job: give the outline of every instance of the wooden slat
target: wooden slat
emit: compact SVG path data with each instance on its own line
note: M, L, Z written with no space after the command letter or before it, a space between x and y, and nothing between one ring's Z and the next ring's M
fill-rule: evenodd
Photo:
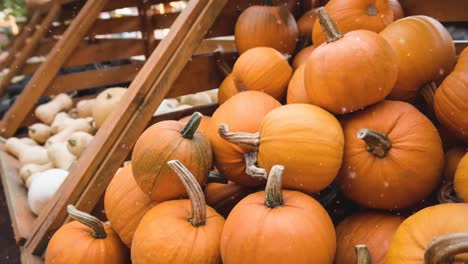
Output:
M104 19L98 19L94 24L90 33L94 35L115 34L126 32L140 31L141 27L140 26L140 18L137 16L127 16L123 17ZM62 35L68 27L67 25L62 25L51 28L50 35Z
M28 206L27 199L27 192L18 173L20 165L16 159L4 152L0 151L0 172L4 191L13 229L15 238L17 245L22 245L25 243L26 239L30 232L34 221L36 217L31 211Z
M189 116L195 112L199 112L204 115L207 116L211 116L217 108L219 104L211 104L207 105L199 106L195 107L181 110L158 115L152 117L147 127L151 126L153 124L166 120L178 120L184 117Z
M186 63L201 41L204 35L225 4L227 0L191 0L186 8L175 22L166 38L158 46L131 85L119 108L115 109L107 119L96 135L93 143L84 153L75 165L60 189L46 207L35 223L30 237L26 244L27 251L39 254L43 252L48 236L62 224L66 217L66 205L73 203L81 210L90 212L104 191L116 170L125 159L129 150L148 123L157 108L182 70Z
M22 248L21 247L20 252L21 264L44 264L44 260L42 258L31 254Z
M403 8L404 12L406 16L415 15L425 15L433 17L442 22L459 22L468 21L467 2L466 0L446 0L442 1L438 0L427 0L423 1L419 0L399 0L399 1Z

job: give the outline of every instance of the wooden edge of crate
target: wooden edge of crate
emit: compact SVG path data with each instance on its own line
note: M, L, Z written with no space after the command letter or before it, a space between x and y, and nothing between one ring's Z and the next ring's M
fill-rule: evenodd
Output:
M31 254L26 250L22 247L20 247L20 258L21 264L44 264L44 260L41 257Z

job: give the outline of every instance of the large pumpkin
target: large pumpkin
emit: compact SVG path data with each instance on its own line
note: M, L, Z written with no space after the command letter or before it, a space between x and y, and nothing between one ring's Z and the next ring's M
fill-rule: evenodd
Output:
M383 100L390 92L396 82L398 66L396 56L391 46L378 34L367 30L358 30L347 33L343 36L323 8L318 8L318 17L327 33L327 43L317 47L311 55L306 63L304 79L306 89L311 103L321 107L335 114L343 114L359 110L365 107Z
M412 100L422 86L431 81L439 80L443 78L452 71L455 64L455 49L450 35L443 25L434 19L426 16L410 16L394 22L385 28L380 34L392 46L396 53L398 60L398 79L395 86L389 96L390 99L407 101Z
M127 164L122 168L117 171L106 190L104 198L104 207L108 220L111 222L113 230L117 233L122 241L130 248L133 236L133 235L144 214L157 203L152 201L139 187L136 183L132 173L132 169L131 164Z
M311 9L302 15L297 22L297 25L299 33L299 39L303 42L311 42L312 32L313 27L316 20L316 14L315 10Z
M210 126L209 122L211 121L211 117L203 115L200 123L198 127L198 130L204 134L206 136L210 127ZM187 116L180 119L179 122L183 122L181 123L186 124L190 121L191 116Z
M291 54L294 52L298 35L298 29L295 19L286 6L271 6L271 1L266 0L263 6L254 5L244 10L237 20L235 27L235 39L237 50L241 54L252 48L259 47L271 47L282 53Z
M445 154L445 160L444 171L443 173L445 181L452 181L454 180L454 176L458 165L460 161L467 152L466 148L460 146L456 146L448 150Z
M305 65L301 65L294 73L293 76L290 81L288 86L287 97L287 104L302 103L308 103L309 99L305 89L304 82L304 73Z
M248 150L226 141L218 135L218 128L220 124L224 123L228 125L232 131L242 131L254 133L259 131L261 122L266 114L275 108L279 107L280 103L270 96L264 93L256 91L245 91L237 94L218 107L218 109L213 113L211 121L211 127L209 133L209 138L213 149L215 165L222 175L230 180L243 185L252 187L260 185L264 183L263 177L252 177L246 173L246 165L245 155Z
M408 103L396 101L384 101L363 111L358 112L344 118L342 124L345 137L345 142L343 163L337 180L343 192L346 196L362 205L373 208L386 209L392 209L408 207L427 197L438 186L443 167L443 152L440 138L436 129L430 121L414 107Z
M394 234L401 223L404 219L403 217L382 213L367 212L369 213L361 213L353 215L345 219L336 227L337 243L337 249L335 257L335 264L341 264L356 263L355 245L364 244L367 246L370 253L373 264L385 264L385 256L389 247Z
M313 45L305 48L298 52L294 58L292 65L292 66L295 72L301 65L305 64L312 53L315 50L315 46Z
M226 101L233 96L241 91L237 86L235 82L234 81L232 74L229 74L223 81L220 85L219 87L218 96L218 101L219 105L223 104Z
M468 233L468 225L465 223L468 218L468 204L464 203L451 203L432 206L425 208L408 218L400 225L395 234L386 257L386 264L417 264L426 263L430 264L443 263L463 264L468 258L466 254L463 256L457 256L453 262L440 257L445 255L449 257L454 253L450 250L463 250L463 247L456 246L461 240L465 244L464 249L467 253L468 245L468 238L465 234ZM458 241L453 239L440 244L440 239L434 248L433 241L431 246L431 241L439 237L459 233L465 233L464 240L460 235ZM425 253L428 257L425 263ZM446 262L440 261L445 260Z
M463 140L468 143L468 50L466 47L459 57L455 68L452 73L450 73L437 90L434 97L434 108L437 118L441 123L452 131L456 135Z
M454 188L459 198L461 198L464 202L468 202L468 154L465 154L463 158L460 161L457 168L454 179Z
M131 250L132 263L172 263L176 264L195 263L221 263L220 248L221 233L224 225L224 218L217 213L214 209L206 205L202 189L193 175L179 161L169 161L168 165L179 175L180 179L186 187L189 194L190 200L174 200L161 203L154 207L145 214L135 233Z
M378 33L394 20L393 11L388 0L330 0L325 6L326 11L330 14L331 18L335 21L339 29L342 33L346 33L357 30L368 30ZM316 20L313 29L313 42L315 46L325 42L327 38L318 20Z
M282 164L286 167L283 184L286 188L312 193L322 190L334 180L341 165L343 154L343 132L339 123L334 116L317 106L305 104L289 104L275 109L266 115L261 123L260 132L254 134L229 132L227 126L221 126L219 132L228 141L250 148L253 153L258 152L257 158L259 167L269 170L276 164Z
M224 217L227 217L234 206L241 200L245 197L253 192L253 190L233 182L228 182L227 184L219 183L208 183L205 187L204 192L206 199L206 203L212 207L220 214Z
M202 118L201 114L197 112L192 115L191 119L187 124L177 121L164 121L154 124L145 131L136 142L132 155L132 168L133 174L138 185L152 200L160 202L187 196L184 186L177 179L177 175L167 166L166 162L171 159L180 159L194 174L199 183L203 183L208 175L212 165L212 153L209 141L202 133L197 130Z
M61 264L95 263L129 263L128 250L124 244L120 240L117 234L112 230L111 226L88 214L77 210L73 205L68 205L67 209L70 217L76 220L65 224L56 231L49 242L45 257L45 263L48 264L54 263Z
M404 17L404 12L401 5L398 0L389 0L389 3L393 12L394 20L396 20L400 19Z
M285 58L277 51L271 48L265 47L259 47L248 50L240 56L234 65L233 70L233 79L239 90L252 90L265 92L280 101L285 95L287 86L292 74L292 69Z
M233 209L227 219L222 233L221 244L221 252L223 263L227 264L236 263L294 263L298 264L305 263L312 263L329 264L333 263L336 244L334 227L328 214L318 202L306 194L295 191L281 190L281 180L282 166L273 166L270 173L265 191L257 192L246 197Z

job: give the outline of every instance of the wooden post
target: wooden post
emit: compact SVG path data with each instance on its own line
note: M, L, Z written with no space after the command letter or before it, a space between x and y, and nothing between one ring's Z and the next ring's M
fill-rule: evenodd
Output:
M120 107L115 109L97 133L93 142L78 161L61 187L42 212L33 226L33 230L25 246L28 251L35 254L41 254L44 250L49 236L64 223L66 216L66 205L73 204L80 210L90 212L106 188L116 170L123 162L134 144L147 125L153 114L162 101L169 92L171 87L208 30L214 22L228 0L191 0L188 5L172 25L170 33L163 39L132 83Z
M141 1L138 6L139 13L141 20L141 31L142 37L145 42L146 58L150 56L156 45L156 42L154 34L154 27L152 22L152 18L149 14L148 12L150 7L151 7L151 2L148 0L144 1Z

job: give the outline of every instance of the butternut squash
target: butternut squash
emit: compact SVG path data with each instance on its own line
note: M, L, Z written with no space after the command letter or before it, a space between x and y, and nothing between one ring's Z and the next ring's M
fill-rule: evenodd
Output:
M164 99L154 114L154 116L157 115L159 115L174 111L174 108L178 106L179 104L179 102L175 99Z
M25 185L26 185L27 180L34 174L40 172L53 168L53 164L50 162L42 165L34 164L29 164L23 165L20 169L19 173L22 180Z
M28 133L29 137L37 142L37 143L42 144L46 142L48 138L52 136L53 135L52 128L49 126L45 124L41 123L36 123L28 127Z
M75 120L66 113L64 112L59 112L55 117L51 125L51 127L53 134L56 134L67 127L72 124Z
M80 131L78 131L73 133L70 137L67 142L67 147L70 152L77 157L80 157L83 152L94 138L94 136L88 133Z
M86 99L88 100L83 100L79 101L76 105L76 107L79 117L83 118L86 117L91 117L92 115L92 111L94 103L95 105L96 99Z
M28 194L28 204L31 210L34 214L38 215L47 204L48 202L59 188L67 176L69 171L58 169L51 169L43 172L37 173L31 176L30 178Z
M35 110L35 114L38 119L44 123L49 125L53 122L55 115L62 111L68 110L73 107L73 102L70 96L66 94L62 93L57 95L49 102L45 104L38 106Z
M29 139L28 142L24 142L26 141L15 137L12 137L8 139L2 138L0 138L0 141L5 144L5 151L10 154L14 156L14 157L18 157L20 152L22 149L33 145L29 143Z
M180 103L184 105L198 106L210 104L212 103L212 100L209 94L205 92L200 92L198 93L186 95L180 97Z
M96 98L94 105L93 103L92 115L94 119L97 128L101 127L105 120L113 110L117 107L120 102L121 98L123 97L127 90L126 88L116 87L107 89L99 94Z
M47 146L47 152L50 160L56 168L64 169L65 170L69 170L72 166L76 160L76 158L68 149L65 143L63 142L53 142Z
M88 133L93 134L95 129L94 128L91 123L92 118L80 118L78 119L74 119L72 123L71 123L63 129L58 133L51 137L47 140L46 144L49 144L55 142L66 142L71 136L74 132L80 131Z
M193 107L194 106L185 104L181 104L174 108L174 111L178 111L186 109L193 108Z
M20 138L20 141L25 144L28 145L32 146L36 146L39 144L36 141L28 137L23 137L25 138Z
M21 165L32 164L30 163L42 165L50 162L47 152L47 151L44 147L40 146L30 146L26 145L26 147L21 148L20 153L19 151L18 159Z
M70 109L67 113L69 116L70 117L74 119L80 118L80 117L78 113L77 108L74 108Z

